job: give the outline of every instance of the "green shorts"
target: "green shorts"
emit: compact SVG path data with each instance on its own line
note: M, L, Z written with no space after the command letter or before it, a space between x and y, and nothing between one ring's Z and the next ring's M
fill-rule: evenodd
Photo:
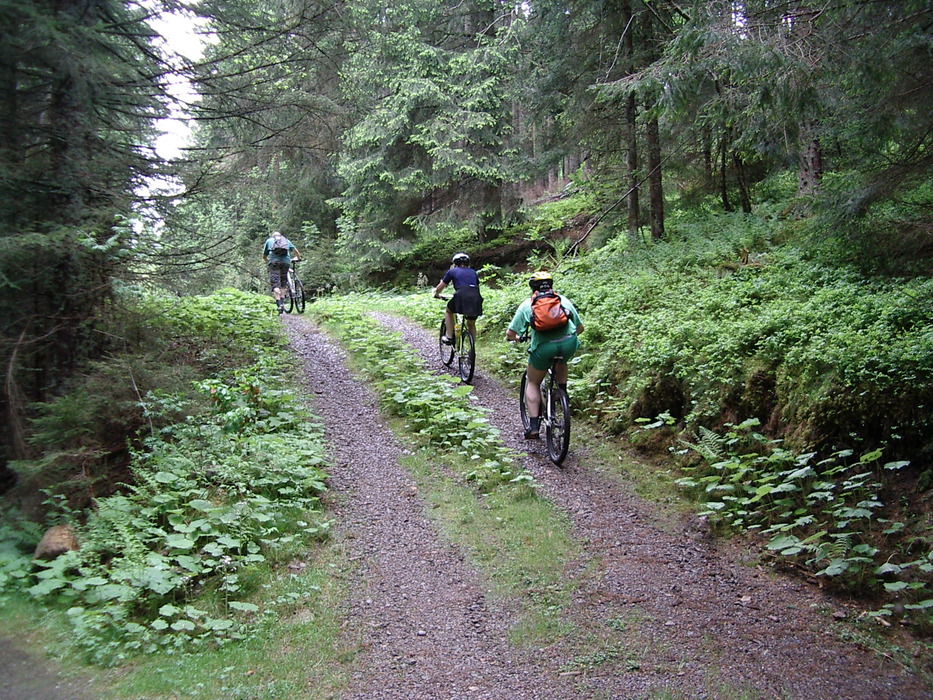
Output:
M580 345L579 338L575 334L571 334L558 339L543 342L536 347L533 351L529 350L529 364L536 369L543 371L548 369L551 363L552 358L558 355L562 355L565 361L569 361L573 357Z

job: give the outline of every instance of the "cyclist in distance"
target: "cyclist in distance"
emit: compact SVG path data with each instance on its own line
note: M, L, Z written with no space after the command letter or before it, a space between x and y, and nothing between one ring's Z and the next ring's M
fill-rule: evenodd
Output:
M269 238L265 241L263 249L263 260L267 263L273 295L278 309L278 314L282 315L285 311L283 298L285 294L285 288L287 284L287 274L290 267L292 256L296 261L301 259L300 251L283 235L278 231L273 231Z
M533 302L540 294L553 291L553 279L550 272L540 271L533 274L529 281L533 296L521 302L506 332L507 341L518 341L530 328L530 336L525 397L530 424L524 435L526 439L538 439L541 410L541 393L540 386L554 357L561 354L565 360L554 365L555 382L565 391L567 387L568 362L574 355L580 346L578 335L583 329L582 321L571 301L562 295L557 295L568 320L563 325L551 330L535 330L533 320Z
M443 336L442 341L449 344L453 342L454 313L465 315L470 333L476 338L475 321L482 313L482 297L480 293L478 275L470 266L470 258L466 253L460 252L454 255L452 259L452 266L446 273L434 290L434 297L438 298L447 285L453 282L455 293L448 302L445 314L445 328L448 335Z

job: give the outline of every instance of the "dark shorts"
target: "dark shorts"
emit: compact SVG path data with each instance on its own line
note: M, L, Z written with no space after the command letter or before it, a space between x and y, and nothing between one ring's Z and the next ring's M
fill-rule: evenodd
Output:
M544 342L537 346L533 352L529 351L529 364L536 369L543 371L549 368L552 358L557 355L562 355L565 361L572 359L580 345L578 337L574 333L559 339Z
M454 313L463 314L468 320L474 320L482 315L482 299L478 287L463 287L455 292L454 296L448 301L447 308Z
M287 272L290 267L290 263L274 262L269 262L268 265L270 277L270 281L272 289L279 288L285 288L287 285Z

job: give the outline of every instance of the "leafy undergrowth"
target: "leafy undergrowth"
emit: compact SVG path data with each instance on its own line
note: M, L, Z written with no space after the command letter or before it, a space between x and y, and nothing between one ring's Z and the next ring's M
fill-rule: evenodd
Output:
M678 484L693 494L702 504L703 514L730 527L758 532L768 538L766 550L778 558L777 562L796 565L820 577L828 586L857 592L883 604L870 615L889 625L888 620L902 621L925 633L933 630L933 529L927 519L898 511L890 501L895 496L884 486L889 474L906 468L907 461L883 462L881 449L859 454L844 449L822 459L815 452L796 454L755 431L758 422L751 419L721 435L704 429L679 453L682 460L688 453L701 455L702 461L685 462Z
M485 410L471 403L467 398L473 388L451 377L440 377L424 369L422 361L402 341L399 334L388 332L366 315L373 305L370 296L355 295L319 301L312 310L339 338L356 359L359 370L372 381L384 409L406 420L411 431L426 443L465 457L470 465L463 476L485 491L504 483L520 484L532 482L531 476L516 467L512 452L500 440L498 430L489 424Z
M4 525L6 546L0 551L0 594L28 595L51 609L66 609L73 640L95 664L116 664L133 655L209 649L243 638L257 619L300 601L301 593L287 593L281 600L255 599L275 568L327 533L328 523L321 517L319 495L325 488L323 431L289 390L277 361L261 352L283 342L265 297L230 293L214 298L177 301L163 307L162 321L182 335L197 336L202 353L217 343L217 353L240 347L247 362L237 368L227 364L218 376L197 381L194 388L204 399L190 402L188 395L149 393L140 403L151 428L131 451L128 482L96 501L88 512L72 510L63 497L50 498L51 520L71 524L81 546L49 561L32 560L27 553L35 546L36 525ZM172 423L165 416L186 416Z

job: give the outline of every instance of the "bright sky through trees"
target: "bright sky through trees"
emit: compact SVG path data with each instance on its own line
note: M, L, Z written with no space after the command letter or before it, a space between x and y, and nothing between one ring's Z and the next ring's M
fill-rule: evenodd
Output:
M184 59L197 60L203 56L204 42L210 39L205 36L196 18L186 13L163 13L149 21L150 26L164 39L164 47L173 65L180 68ZM179 73L169 76L169 91L175 100L171 108L171 117L159 121L159 127L163 132L154 145L158 154L168 160L180 157L191 131L187 107L198 98L187 78Z

